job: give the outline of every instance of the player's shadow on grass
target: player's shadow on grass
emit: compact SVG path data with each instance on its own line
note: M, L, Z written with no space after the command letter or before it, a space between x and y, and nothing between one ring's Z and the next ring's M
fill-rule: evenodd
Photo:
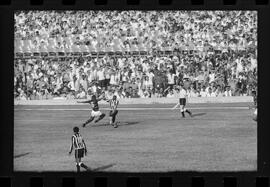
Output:
M137 121L129 122L121 122L121 121L116 124L119 126L134 125L139 124L137 123L141 123ZM96 127L107 126L111 127L111 125L107 123L103 124L105 123L99 123L101 124L96 124L92 125L92 127Z
M118 125L119 126L134 125L138 124L141 122L135 121L131 122L119 122Z
M206 115L206 113L196 113L194 114L193 112L192 117L193 117Z
M104 170L114 166L115 165L117 164L111 164L103 166L90 170L94 172Z
M32 152L28 152L26 153L21 154L17 155L14 155L14 158L17 158L25 156L31 153Z

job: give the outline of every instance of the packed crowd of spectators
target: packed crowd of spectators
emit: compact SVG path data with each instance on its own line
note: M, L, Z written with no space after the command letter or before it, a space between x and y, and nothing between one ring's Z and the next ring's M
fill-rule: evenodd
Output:
M21 11L15 13L15 49L22 50L26 47L31 51L47 51L51 50L60 51L80 50L78 51L105 50L145 50L164 49L195 48L198 50L203 50L210 47L217 48L223 48L244 49L248 46L257 46L257 11Z
M102 57L85 56L60 58L41 57L37 58L16 58L14 64L14 95L15 99L88 98L93 94L105 93L109 97L116 94L119 98L177 97L178 85L183 84L188 91L189 97L219 97L251 95L251 90L256 88L257 82L257 13L253 11L121 11L67 11L63 12L51 11L25 11L15 13L15 42L19 41L15 46L15 51L24 41L28 41L30 51L35 49L42 49L63 51L72 50L74 46L81 47L86 46L97 51L106 48L112 48L116 50L127 51L131 50L134 46L149 53L143 56L127 55L106 55ZM153 50L169 49L176 52L169 55L156 55ZM186 53L182 53L183 49Z
M70 58L65 60L44 58L36 59L19 59L15 60L14 87L15 97L22 99L46 99L58 97L73 98L86 98L93 94L98 94L103 93L116 95L120 98L153 97L176 97L178 86L182 84L188 89L189 97L208 97L231 96L238 96L251 95L251 90L255 88L257 83L257 63L256 56L251 52L244 51L240 52L232 52L221 53L220 55L208 53L207 55L197 54L191 55L187 54L167 56L162 57L149 55L144 57L140 56L116 57L106 55L102 58Z

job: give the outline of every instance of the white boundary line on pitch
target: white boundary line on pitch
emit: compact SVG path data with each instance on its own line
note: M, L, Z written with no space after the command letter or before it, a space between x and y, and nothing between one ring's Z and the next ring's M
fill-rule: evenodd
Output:
M91 109L84 108L80 109L76 108L72 109L72 108L52 108L38 108L36 109L32 108L30 109L14 109L14 111L90 111ZM213 109L220 110L226 109L231 110L236 110L243 109L241 110L249 109L249 107L187 107L188 109L199 110L209 110ZM135 111L146 110L176 110L178 109L164 108L118 108L118 110L127 111L132 111L137 110ZM100 110L109 110L111 109L105 108L100 108Z

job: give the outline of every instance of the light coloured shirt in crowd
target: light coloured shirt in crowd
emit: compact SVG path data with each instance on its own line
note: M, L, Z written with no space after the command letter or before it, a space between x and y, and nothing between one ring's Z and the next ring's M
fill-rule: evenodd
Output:
M72 90L76 91L75 90L75 85L74 81L70 81L67 86Z
M77 98L85 98L86 96L86 95L85 91L81 91L81 92L77 94Z
M119 100L119 98L123 98L121 94L119 94L117 90L112 94L115 95Z
M209 83L213 82L215 79L215 73L211 73L210 75L209 73Z
M231 90L227 91L227 89L224 93L225 98L226 97L228 97L232 96L232 91Z
M110 77L110 84L113 85L117 85L117 81L118 83L117 79L118 79L116 75L114 74L113 73Z
M56 80L56 88L59 89L61 88L61 84L64 83L62 81L62 77L58 77Z
M153 82L154 74L153 72L148 72L145 74L149 77L149 81L152 82Z
M144 93L142 89L139 89L138 92L138 94L140 97L144 97Z
M88 84L86 78L85 80L81 79L80 82L80 86L81 84L85 91L86 90L88 89Z
M253 69L257 68L257 59L251 58L250 63L251 61L251 70L255 70Z
M122 81L126 82L127 80L128 82L128 72L123 72L122 75Z
M118 65L121 70L124 66L124 63L122 59L120 58L118 58Z
M219 91L217 93L217 97L224 97L224 93L223 93Z
M102 70L98 70L97 73L97 80L104 80L105 79L104 70L103 68Z
M216 97L216 93L214 92L210 92L212 93L208 92L207 95L207 97Z
M151 96L151 98L158 98L158 93L153 93Z
M237 73L242 72L243 72L243 67L240 61L238 64L237 62L237 68L236 69Z
M152 88L153 86L153 82L152 82L149 80L145 80L144 83L145 87L148 88Z
M86 75L88 71L91 70L91 67L84 67L84 72Z
M166 97L169 98L173 98L174 97L174 93L169 92Z
M198 93L193 90L191 90L190 93L190 97L198 97Z
M150 94L148 91L144 91L143 94L142 98L149 98Z
M93 82L93 80L97 80L97 70L95 69L93 69L90 74L90 75L91 78L90 78Z
M171 73L167 74L168 82L168 84L175 84L175 76L177 75L173 74L169 74Z
M108 99L112 97L112 92L110 92L107 90L105 90L104 93L105 98Z
M91 86L91 89L93 93L97 93L97 91L98 87L96 85L92 85L94 86Z
M142 64L143 70L143 72L145 72L149 71L150 68L149 63L144 63Z
M105 79L110 79L111 75L110 76L110 71L108 69L105 73Z
M132 71L131 75L131 79L136 78L136 72L134 71Z
M200 93L201 97L207 97L207 92L202 90Z

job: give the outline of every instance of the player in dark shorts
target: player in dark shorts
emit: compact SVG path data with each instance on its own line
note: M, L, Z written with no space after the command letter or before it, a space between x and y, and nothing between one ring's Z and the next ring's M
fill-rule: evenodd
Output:
M183 118L185 118L185 112L187 112L190 116L191 118L192 116L192 115L191 111L185 108L186 104L187 91L183 88L183 85L180 85L179 93L178 94L179 98L179 102L171 109L176 109L180 104L180 110Z
M109 101L110 109L110 114L109 112L110 120L110 125L111 125L115 128L119 127L118 126L116 122L115 124L116 115L118 114L117 106L118 108L119 101L117 100L117 96L114 95L112 99L107 100L108 103Z
M91 170L83 163L82 164L81 158L82 158L87 154L87 150L86 145L83 138L79 132L79 128L77 127L75 127L73 128L74 134L71 139L71 145L69 153L69 156L72 152L73 148L75 149L75 159L77 170L77 172L80 172L80 167L82 167L87 170Z
M84 123L83 123L82 127L84 127L89 123L95 119L97 117L99 118L95 120L95 124L96 123L101 120L105 117L105 114L99 111L99 108L98 101L102 100L104 98L98 98L98 100L94 94L91 99L92 100L84 101L76 101L79 103L89 103L91 105L92 109L90 117L90 119L89 119Z

